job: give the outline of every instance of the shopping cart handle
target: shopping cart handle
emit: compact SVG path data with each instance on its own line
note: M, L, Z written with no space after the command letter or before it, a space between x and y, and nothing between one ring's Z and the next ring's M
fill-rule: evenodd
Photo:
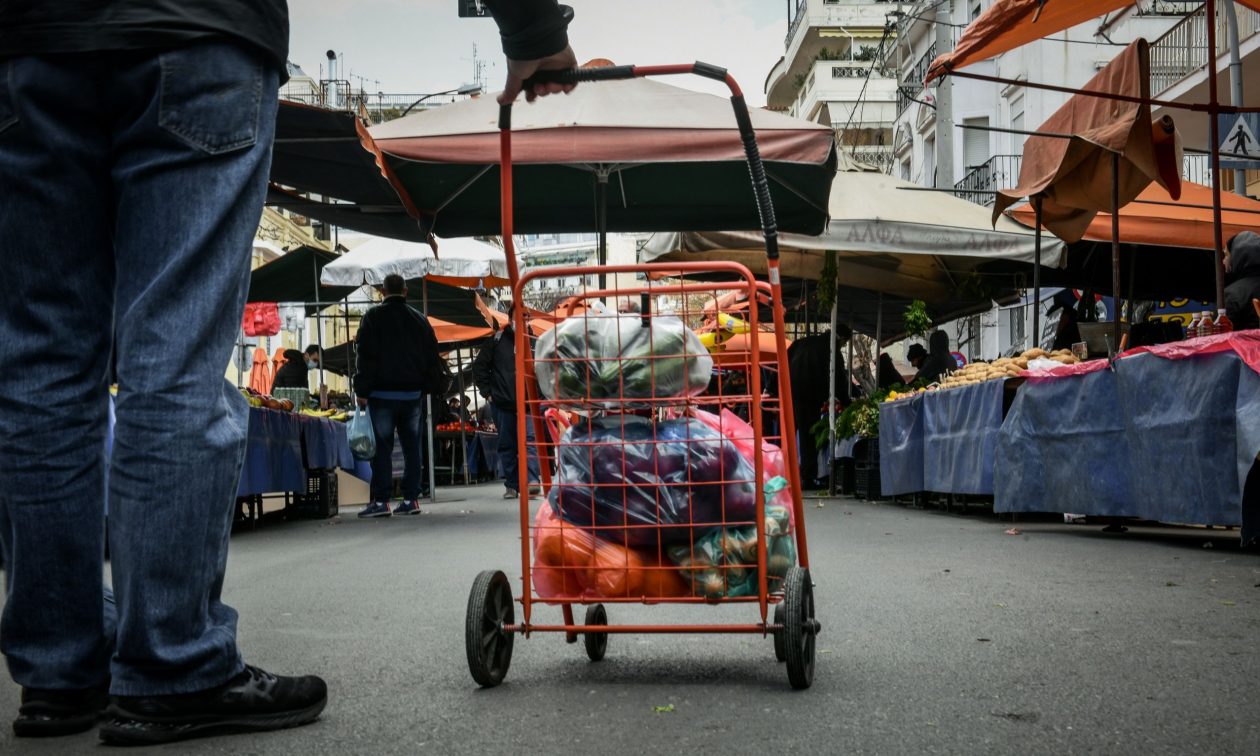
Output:
M541 70L537 71L523 82L523 88L527 90L538 84L556 83L567 84L575 84L584 82L603 81L635 78L635 66L624 65L622 66L609 66L560 70Z

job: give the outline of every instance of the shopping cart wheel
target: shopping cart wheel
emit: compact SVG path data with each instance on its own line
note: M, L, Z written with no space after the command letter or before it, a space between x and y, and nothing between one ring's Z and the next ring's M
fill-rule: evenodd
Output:
M781 602L775 606L773 618L773 624L781 626L779 630L772 631L775 657L778 662L785 662L787 658L786 651L784 630L781 628L785 621L785 604Z
M785 617L783 634L787 669L790 682L793 688L804 689L811 686L814 672L815 650L815 635L819 628L814 616L814 605L811 580L807 569L793 566L788 572L785 579L784 613Z
M514 623L514 606L510 584L503 572L487 570L480 573L475 580L469 598L466 617L466 650L470 673L476 682L483 687L493 687L501 683L509 668L513 645L513 633L504 631L503 627Z
M584 642L587 655L591 661L600 661L605 657L608 641L608 633L602 632L588 632L584 633ZM587 607L585 625L600 625L604 626L608 624L606 610L602 604L597 604Z

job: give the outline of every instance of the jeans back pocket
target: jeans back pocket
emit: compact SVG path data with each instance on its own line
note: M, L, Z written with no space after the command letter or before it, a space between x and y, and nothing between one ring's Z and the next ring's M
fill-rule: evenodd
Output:
M12 79L14 67L12 59L8 60L0 60L0 133L4 132L18 122L14 100Z
M160 54L161 76L159 114L159 125L184 142L209 154L220 154L252 146L256 142L263 84L263 64L258 56L234 44L217 42L170 50Z

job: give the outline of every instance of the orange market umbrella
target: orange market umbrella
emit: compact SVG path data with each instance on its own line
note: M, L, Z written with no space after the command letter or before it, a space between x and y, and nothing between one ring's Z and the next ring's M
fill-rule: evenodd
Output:
M268 388L271 389L274 385L274 379L275 375L279 370L287 361L284 356L285 349L278 346L271 360L271 375Z

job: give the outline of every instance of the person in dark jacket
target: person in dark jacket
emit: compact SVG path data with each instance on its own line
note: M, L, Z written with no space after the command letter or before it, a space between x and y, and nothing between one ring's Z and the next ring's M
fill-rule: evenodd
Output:
M285 350L283 354L285 362L276 373L272 388L296 388L309 389L308 371L318 369L321 357L321 351L317 345L308 345L303 353L293 349Z
M1244 231L1231 238L1228 244L1228 284L1225 289L1225 303L1226 313L1235 330L1260 328L1260 321L1252 304L1252 299L1260 299L1260 234L1250 231Z
M406 302L407 289L402 276L391 274L384 279L382 290L386 299L363 315L357 335L357 367L353 382L359 406L367 406L375 433L376 451L372 460L371 503L357 515L361 518L387 517L391 515L389 504L393 479L392 458L395 432L402 448L404 463L402 486L403 500L391 514L419 514L419 499L427 493L423 484L423 446L421 440L426 421L424 393L430 389L434 366L441 360L436 336L426 317Z
M788 349L788 362L794 419L797 432L802 488L815 487L820 473L818 467L818 450L812 428L826 411L826 405L831 395L828 386L830 342L831 337L828 332L795 340ZM842 351L838 346L835 355L835 396L842 407L848 404L849 377L843 360ZM837 345L844 344L852 335L847 327L840 326L837 331Z
M877 383L879 388L885 390L897 385L904 384L904 378L897 370L890 355L881 352L878 363Z
M913 343L907 348L906 358L910 365L917 371L923 365L927 358L928 354L927 349L921 344L917 343Z
M915 381L922 379L930 383L937 381L948 371L957 370L957 364L949 349L949 338L946 332L938 330L932 333L929 339L929 349L927 357L922 364L914 378Z
M474 383L490 405L498 435L498 453L504 477L505 488L504 499L519 498L519 476L520 450L517 445L518 439L515 346L514 329L511 319L515 305L508 309L509 321L507 326L496 331L490 342L480 350L472 367ZM536 456L530 455L527 461L527 475L530 483L529 490L530 495L541 493L541 488L535 485L540 478ZM527 438L532 442L533 436L532 422L526 425Z
M265 196L288 46L288 13L286 0L2 0L0 8L0 229L8 275L0 283L0 341L7 359L25 368L0 373L0 463L7 493L0 500L0 550L7 556L5 609L0 621L0 651L22 692L13 730L18 737L67 735L92 729L112 693L99 737L114 744L151 744L231 731L260 731L305 724L318 718L327 701L327 686L316 676L276 676L245 664L237 644L237 613L222 601L232 513L245 446L248 411L243 397L224 379L245 303L251 245ZM502 103L515 100L534 71L576 66L565 32L573 11L553 0L484 0L498 24L508 64ZM108 464L101 452L109 421L109 397L103 383L117 357L116 441ZM116 610L104 601L102 558L106 503ZM571 88L553 84L532 87L526 99Z

